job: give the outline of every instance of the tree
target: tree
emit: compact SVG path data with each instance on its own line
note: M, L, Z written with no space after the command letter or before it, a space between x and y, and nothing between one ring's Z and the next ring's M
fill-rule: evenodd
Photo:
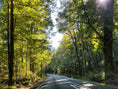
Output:
M8 69L9 67L9 85L12 85L13 83L13 67L14 63L13 65L14 55L14 13L13 15L14 11L14 7L13 0L11 0L11 9L10 7L11 10L10 19L11 17L10 22L10 42L9 46L10 44L8 51L9 49L9 54L8 54L10 58L9 58L8 62L9 66Z
M7 68L2 68L1 64L0 67L0 69L4 69L3 75L4 77L4 73L7 74L9 74L9 85L11 85L13 84L13 80L20 78L23 78L29 76L32 72L35 74L40 75L38 74L41 70L38 69L40 69L39 62L40 63L41 58L39 58L41 54L40 55L41 50L43 53L47 47L49 43L49 42L47 39L47 35L45 30L46 30L51 23L50 16L48 10L47 1L43 2L45 1L33 0L32 2L32 4L30 0L16 0L18 1L10 0L2 0L2 7L0 13L0 48L1 52L0 55L1 61L0 61L2 65L8 67L9 71L7 70L5 70ZM46 60L47 58L44 60L49 62L51 60ZM30 64L32 68L30 70ZM23 74L20 73L22 70ZM8 56L4 56L7 54L8 54ZM38 64L37 61L38 60L39 63ZM9 59L8 60L8 61L5 60ZM42 64L45 65L45 64L46 63Z
M100 62L101 60L99 56L98 58L95 56L100 54L98 53L97 53L99 50L101 56L103 56L101 50L102 52L103 43L102 43L104 38L103 37L103 21L102 17L98 11L97 12L98 8L96 8L96 5L92 5L94 2L94 0L89 0L85 1L83 0L79 1L75 0L70 0L67 4L63 13L59 13L61 14L59 20L58 20L60 24L59 27L60 27L60 31L64 33L65 35L69 35L70 37L73 41L74 46L76 50L75 50L78 60L79 65L82 64L78 68L80 72L80 76L84 71L83 72L83 68L86 68L82 66L87 63L89 64L89 69L95 70L95 66L97 69L98 64L98 60ZM85 52L86 50L88 55L88 59L85 58ZM96 63L94 64L92 66L92 63ZM89 50L87 49L90 48ZM92 47L89 47L90 46Z
M103 10L105 10L103 12L104 26L103 31L104 29L104 56L105 60L104 58L105 62L105 79L111 79L113 77L112 74L114 70L114 66L113 53L113 33L112 35L113 31L113 18L114 4L114 0L108 0L110 1L105 1L106 6L105 7Z
M113 52L112 43L113 45L113 34L112 36L113 30L113 16L114 4L114 0L106 1L107 0L103 1L100 2L99 0L97 1L101 4L99 5L105 5L103 6L99 6L102 8L101 12L103 16L103 21L104 19L103 23L104 23L103 27L104 37L97 31L91 23L91 19L88 12L86 12L87 10L87 8L85 8L85 4L83 4L84 10L85 15L87 16L88 24L96 33L104 44L103 46L104 54L104 58L105 72L105 76L106 78L104 79L108 79L111 78L113 73L112 73L114 70L113 71L114 67ZM100 17L102 16L100 15L99 15Z

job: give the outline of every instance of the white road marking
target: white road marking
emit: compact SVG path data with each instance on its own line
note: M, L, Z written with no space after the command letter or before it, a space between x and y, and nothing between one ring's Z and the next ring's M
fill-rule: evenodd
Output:
M80 89L79 88L71 84L70 86L76 89Z

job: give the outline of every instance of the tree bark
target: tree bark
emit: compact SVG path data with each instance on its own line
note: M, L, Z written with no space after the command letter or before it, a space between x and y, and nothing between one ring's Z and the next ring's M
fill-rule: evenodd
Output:
M7 1L8 5L8 6L7 10L8 8L7 16L7 38L8 44L7 42L8 50L8 64L9 66L10 58L10 49L9 45L10 47L9 42L10 42L9 39L10 38L9 35L9 29L10 31L9 22L9 17L10 19L9 14L10 14L9 11L9 7L10 9L9 4L9 0ZM9 69L9 68L8 67L8 69Z
M79 56L77 43L77 38L75 37L71 37L73 42L76 54L76 56L78 60L79 73L80 76L82 76L81 65L80 57Z
M31 27L30 32L31 37L30 42L31 45L30 50L30 71L32 71L34 73L35 72L34 67L34 60L32 56L32 52L33 48L32 50L33 44L32 39L33 41L32 36L33 28L33 24L32 22L30 29Z
M14 8L13 4L13 0L11 0L11 12L10 19L11 17L10 22L10 47L9 45L10 49L10 54L8 63L9 65L9 81L8 85L12 85L13 83L13 66L14 52L14 22L13 9Z
M42 77L42 65L43 67L42 63L42 59L41 61L41 66L40 64L41 70L41 79Z
M113 30L113 12L114 4L114 0L108 0L110 1L106 2L106 8L104 10L104 17L103 15L104 19L104 29L103 27L104 33L104 54L105 68L105 79L109 79L112 77L110 77L114 69L113 54L112 50L113 38L112 32Z
M28 75L27 72L28 68L27 68L28 56L28 41L27 43L26 54L26 77Z

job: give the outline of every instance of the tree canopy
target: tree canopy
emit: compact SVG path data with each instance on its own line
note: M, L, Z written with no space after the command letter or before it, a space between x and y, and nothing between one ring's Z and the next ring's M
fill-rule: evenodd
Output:
M103 82L107 84L112 83L118 82L117 78L118 68L118 58L117 54L118 50L118 15L117 17L118 11L118 5L117 7L118 1L116 0L101 0L103 1L97 0L68 0L66 1L60 0L60 8L59 6L60 11L56 11L57 9L56 5L58 5L55 0L1 0L0 3L0 73L1 71L0 78L0 84L1 82L0 88L4 88L4 84L8 84L10 86L15 84L19 84L20 80L26 79L29 82L33 82L37 80L45 77L46 73L62 74L70 77L81 78L99 82ZM59 33L63 34L63 38L58 49L56 50L52 50L49 36L52 28L56 25ZM58 16L55 17L57 23L55 24L51 15L54 11Z

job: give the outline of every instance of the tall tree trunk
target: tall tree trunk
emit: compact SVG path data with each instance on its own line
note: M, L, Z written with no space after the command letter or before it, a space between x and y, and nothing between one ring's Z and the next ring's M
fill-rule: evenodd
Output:
M7 38L8 44L7 42L8 46L8 61L10 57L9 58L10 54L9 49L9 29L10 31L9 22L9 0L8 1L8 8L7 17L8 15L7 20Z
M10 14L9 11L9 0L6 2L8 2L8 6L7 10L8 8L7 17L7 38L8 44L7 42L8 50L8 65L11 65L9 64L10 62L10 48L9 45L10 47L9 42L10 42L9 39L10 39L9 34L10 27L9 24L9 17L10 19L9 14ZM9 68L8 67L8 69L9 69Z
M81 63L78 51L77 40L77 38L75 37L71 37L71 38L73 42L76 54L77 60L78 58L78 65L79 71L79 75L82 76L81 67Z
M33 71L32 66L32 48L30 46L30 71Z
M41 79L42 77L42 65L43 67L42 63L42 59L41 61L41 66L40 64L41 70Z
M30 72L31 70L34 74L35 70L34 72L34 60L32 56L32 52L33 48L32 50L33 46L33 41L32 37L33 39L32 35L33 31L32 33L33 29L33 22L31 25L30 33L31 37L30 42L31 45L30 50Z
M27 68L28 56L28 42L27 40L27 44L26 53L26 75L27 77L27 72L28 68Z
M11 17L10 22L10 55L8 63L9 65L9 84L7 85L12 85L13 83L13 78L12 80L13 76L13 66L14 52L14 22L13 9L14 8L13 5L13 0L11 0L11 12L10 19Z
M106 1L106 7L104 11L104 51L105 65L105 77L106 79L110 79L112 77L110 77L114 69L113 56L112 48L113 40L112 32L113 30L113 12L114 4L114 0L110 0Z
M24 62L23 53L23 38L22 40L22 44L21 48L22 46L21 50L22 60L22 64ZM23 69L23 66L22 67Z

